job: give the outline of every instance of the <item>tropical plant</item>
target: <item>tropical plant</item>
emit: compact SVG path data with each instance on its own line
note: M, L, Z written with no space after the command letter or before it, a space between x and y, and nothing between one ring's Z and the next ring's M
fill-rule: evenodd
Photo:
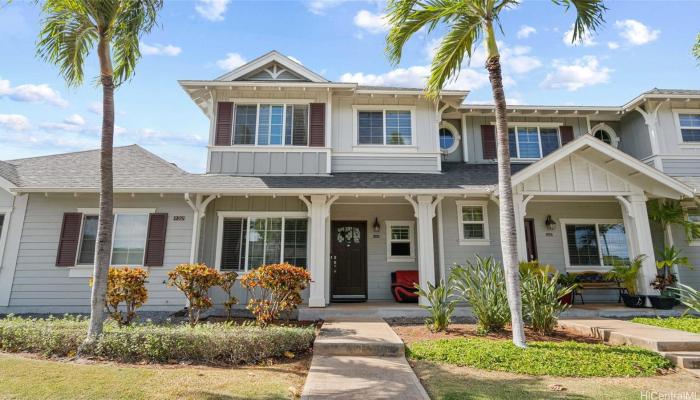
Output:
M685 212L679 200L670 199L654 199L647 203L649 219L660 224L664 232L664 247L672 247L674 243L670 228L674 225L681 227L685 232L687 240L691 240L695 237L700 237L700 225L686 219Z
M180 264L172 270L168 272L168 278L167 285L171 287L175 287L183 293L187 299L188 305L187 309L190 326L194 327L199 321L202 312L207 310L214 305L208 291L213 287L218 286L221 282L221 276L217 270L209 267L204 264Z
M677 287L670 289L678 294L679 299L681 303L688 307L688 310L692 310L697 313L700 313L700 292L693 288L689 286L682 284L678 284Z
M426 95L430 98L437 100L442 89L449 80L455 78L460 71L465 58L470 58L483 38L487 56L485 66L488 72L494 99L495 108L501 245L510 312L512 319L513 343L520 348L526 346L523 326L516 235L514 206L511 179L511 170L507 129L506 98L504 90L499 51L495 32L500 26L500 13L519 4L520 0L389 0L387 7L387 19L390 29L386 39L386 53L393 64L400 63L404 46L415 33L431 33L443 25L447 30L435 51L426 85ZM603 21L603 13L606 9L602 0L551 0L554 4L563 6L567 9L572 7L577 11L573 29L572 40L577 41L596 29Z
M477 322L477 331L481 333L502 330L510 319L510 315L503 266L491 257L483 258L477 255L474 262L467 262L467 266L457 266L452 269L451 278L454 284L455 294L464 301L469 303Z
M301 293L308 285L311 280L309 272L302 268L287 263L263 265L241 276L240 284L248 290L249 298L247 308L253 313L259 325L266 326L279 316L283 312L291 312L302 302Z
M552 274L539 271L527 271L521 275L524 318L534 331L547 335L551 334L556 326L559 315L571 306L569 304L564 303L559 300L573 291L576 284L567 286L561 285L560 275L556 272Z
M694 57L700 61L700 34L698 34L696 41L693 48L693 53Z
M447 282L443 280L440 284L436 286L429 282L426 291L417 284L415 286L418 290L418 294L426 299L429 305L420 305L420 307L428 311L430 315L425 321L426 326L433 332L445 331L451 322L451 318L457 302L453 295L453 287L452 282L449 278Z
M519 264L519 270L521 274L529 272L539 272L547 274L551 274L557 272L557 270L554 266L547 264L541 264L537 259L532 261L521 261Z
M677 281L677 277L672 271L673 266L684 266L690 269L694 269L687 257L681 256L681 251L674 246L666 247L659 251L656 262L657 272L657 276L650 284L653 288L660 291L662 295L667 296L666 289L673 286Z
M47 62L57 65L61 74L69 86L80 86L84 80L85 59L96 46L100 75L98 80L103 92L103 104L100 160L100 197L99 224L96 242L96 255L93 275L94 279L91 296L91 316L84 347L88 348L94 344L103 327L113 228L113 179L112 154L114 130L114 89L134 75L136 64L140 57L139 42L142 35L149 32L156 25L158 13L163 5L162 0L45 0L42 9L43 18L37 46L37 54Z
M237 280L238 274L235 272L232 271L228 272L224 272L220 274L220 281L218 286L224 291L227 297L226 301L224 303L227 313L227 320L230 320L232 317L232 309L234 305L238 303L238 299L234 295L232 290Z
M133 321L136 316L136 309L141 307L148 300L148 292L145 286L146 280L148 276L148 272L141 268L131 268L127 267L119 268L110 267L108 274L108 282L106 300L106 307L112 319L116 321L119 326L129 325ZM120 310L120 306L123 302L124 313ZM90 280L91 286L93 280Z
M628 294L632 296L637 295L637 276L642 267L642 263L648 256L641 254L629 263L616 262L611 269L606 275L606 279L616 280L621 282L622 287L626 289Z

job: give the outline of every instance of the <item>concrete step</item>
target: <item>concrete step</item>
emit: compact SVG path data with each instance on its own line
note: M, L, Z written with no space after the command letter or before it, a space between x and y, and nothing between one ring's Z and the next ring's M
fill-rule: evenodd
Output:
M373 356L404 357L404 344L386 322L380 319L344 319L340 321L324 321L319 334L314 343L314 354L322 356Z
M664 356L680 368L691 369L700 369L700 352L673 352L671 353L663 353Z

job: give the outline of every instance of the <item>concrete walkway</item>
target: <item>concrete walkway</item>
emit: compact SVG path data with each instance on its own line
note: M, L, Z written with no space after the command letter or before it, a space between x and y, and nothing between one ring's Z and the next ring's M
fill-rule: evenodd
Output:
M406 360L404 354L404 344L386 322L380 319L345 319L324 322L321 331L314 344L314 354L301 399L385 399L430 400L427 394Z
M694 370L700 369L700 334L696 334L677 330L658 327L611 319L565 319L559 321L559 325L566 329L585 335L599 338L610 344L625 345L634 345L657 352L663 355L679 367Z

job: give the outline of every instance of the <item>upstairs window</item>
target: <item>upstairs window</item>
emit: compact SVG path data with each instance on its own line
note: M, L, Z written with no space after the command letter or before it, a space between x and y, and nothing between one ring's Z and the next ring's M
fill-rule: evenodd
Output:
M679 125L683 142L696 143L700 143L700 114L688 114L682 113L678 115Z
M410 110L392 110L388 109L375 111L363 110L358 111L357 116L357 124L358 128L357 137L357 141L359 145L381 145L404 146L413 145L412 133L413 129L412 114Z
M508 128L509 142L509 147L510 157L516 159L539 159L544 157L555 151L561 146L561 142L558 128L548 127L528 127L512 126Z
M308 146L309 104L235 104L235 110L233 140L233 145L283 146Z

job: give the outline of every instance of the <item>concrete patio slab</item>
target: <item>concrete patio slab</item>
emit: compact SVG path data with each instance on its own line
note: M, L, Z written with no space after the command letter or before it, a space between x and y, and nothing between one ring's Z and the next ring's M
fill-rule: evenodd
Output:
M319 335L314 344L314 354L325 356L329 355L350 356L404 356L404 344L398 336L385 321L378 319L345 319L341 321L333 320L324 322Z

